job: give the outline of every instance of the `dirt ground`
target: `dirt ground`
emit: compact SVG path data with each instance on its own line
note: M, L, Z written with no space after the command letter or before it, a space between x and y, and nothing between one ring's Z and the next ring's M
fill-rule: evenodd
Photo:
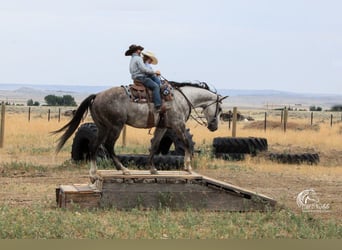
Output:
M276 199L280 206L284 206L297 213L302 213L301 209L296 205L296 198L299 193L306 189L312 188L316 191L321 203L325 203L329 204L329 210L325 212L311 212L312 216L326 219L330 219L342 222L342 198L341 194L342 180L342 172L341 168L334 167L328 168L327 167L290 165L275 165L250 167L243 164L228 163L227 168L211 169L195 169L198 173L260 193ZM32 206L36 204L42 204L52 208L56 208L55 197L55 188L62 184L89 183L88 170L85 166L80 169L72 170L67 170L49 171L44 173L25 171L17 171L5 172L2 170L0 181L1 188L0 195L0 203L15 206Z
M275 168L281 168L282 171L269 169L248 168L243 170L231 168L228 170L201 170L200 173L229 183L249 189L276 199L279 205L289 208L295 212L301 213L303 211L297 206L296 199L298 194L303 191L311 188L315 190L320 200L320 203L329 204L330 209L324 212L320 211L310 212L315 217L337 220L342 222L342 198L341 194L342 188L342 175L336 176L332 173L326 172L322 169L322 174L310 174L310 168L315 168L307 166L303 167L297 166L287 166L282 167L278 166Z

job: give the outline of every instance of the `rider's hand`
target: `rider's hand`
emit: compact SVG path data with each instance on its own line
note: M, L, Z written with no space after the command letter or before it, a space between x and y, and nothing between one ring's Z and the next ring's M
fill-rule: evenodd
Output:
M161 73L158 69L157 71L155 71L156 76L157 75L161 75Z

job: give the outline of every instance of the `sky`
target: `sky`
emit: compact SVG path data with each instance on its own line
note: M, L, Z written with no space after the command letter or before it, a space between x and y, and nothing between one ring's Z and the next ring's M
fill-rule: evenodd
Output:
M295 92L328 93L342 94L342 0L288 0L284 1L266 0L171 0L167 1L151 0L131 0L127 1L99 0L0 0L0 83L48 84L73 85L100 85L117 86L131 82L128 67L130 58L124 56L125 50L132 44L139 44L156 54L159 64L153 67L159 70L166 79L178 81L205 81L219 89L269 89Z

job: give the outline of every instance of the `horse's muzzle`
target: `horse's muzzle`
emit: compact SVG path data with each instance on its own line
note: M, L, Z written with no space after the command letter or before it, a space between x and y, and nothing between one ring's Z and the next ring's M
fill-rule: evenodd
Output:
M211 131L212 131L212 132L217 130L218 128L217 120L216 119L212 121L208 124L207 128Z

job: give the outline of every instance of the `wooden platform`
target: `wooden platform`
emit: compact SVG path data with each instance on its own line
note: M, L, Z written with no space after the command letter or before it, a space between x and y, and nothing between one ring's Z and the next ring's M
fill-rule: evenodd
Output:
M85 184L81 185L62 185L56 190L57 194L57 203L59 207L70 207L72 204L87 208L96 207L115 207L119 209L130 209L135 207L146 208L153 208L168 207L172 209L185 209L189 207L196 209L203 209L219 211L237 211L266 210L271 209L275 206L276 201L269 197L220 181L194 173L190 174L184 171L159 171L159 175L152 175L147 171L139 170L131 171L131 175L123 175L121 171L111 170L99 170L97 173L99 179L93 186Z

